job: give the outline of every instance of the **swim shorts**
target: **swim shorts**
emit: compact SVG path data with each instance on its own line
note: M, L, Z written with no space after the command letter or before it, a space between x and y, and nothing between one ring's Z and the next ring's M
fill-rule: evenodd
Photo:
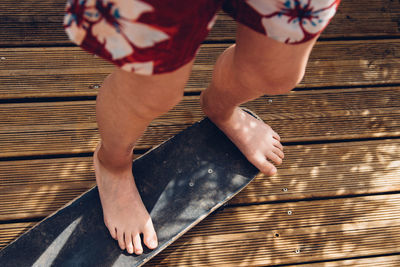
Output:
M110 61L124 70L146 75L170 72L184 65L193 59L200 45L204 40L211 29L216 19L216 13L221 8L236 20L254 30L278 41L289 44L298 44L308 41L322 32L334 15L340 0L67 0L64 28L72 41L86 50Z

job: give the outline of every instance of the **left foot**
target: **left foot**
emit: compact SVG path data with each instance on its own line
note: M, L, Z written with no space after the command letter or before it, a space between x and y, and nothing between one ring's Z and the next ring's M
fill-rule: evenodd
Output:
M253 165L266 175L274 175L277 171L276 167L271 162L280 165L284 157L283 148L278 134L268 125L252 116L238 107L237 107L229 114L223 114L215 110L209 105L204 92L203 92L200 100L203 111L213 123L217 125L238 148Z
M153 249L157 247L157 237L150 217L141 199L133 178L131 163L121 170L116 171L106 167L99 158L99 152L101 145L100 143L95 150L93 158L96 177L96 181L98 186L104 217L104 221L112 237L118 241L119 245L122 250L126 249L129 254L134 253L138 255L143 253L143 249L140 234L143 234L143 240L148 248Z

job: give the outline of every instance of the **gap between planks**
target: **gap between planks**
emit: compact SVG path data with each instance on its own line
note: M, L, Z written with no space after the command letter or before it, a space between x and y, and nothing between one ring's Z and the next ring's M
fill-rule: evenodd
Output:
M400 207L399 195L387 195L385 196L363 197L358 198L315 201L230 208L212 215L186 234L170 247L149 263L149 265L168 266L259 266L274 264L284 264L320 260L328 260L359 256L367 256L386 253L400 253L400 221L396 214ZM289 216L288 211L293 212Z
M346 266L357 267L365 267L372 266L370 267L383 266L400 266L400 255L386 255L378 256L374 257L362 258L340 260L329 262L310 263L304 264L296 265L296 267L338 267Z
M0 99L47 97L62 97L95 96L105 77L115 68L104 60L87 53L76 47L51 47L47 48L0 48L0 55L6 59L0 61ZM400 64L397 56L400 52L400 42L396 40L372 40L368 41L323 41L317 43L310 57L305 76L297 88L310 88L398 84L400 83ZM199 92L208 86L214 63L219 54L231 44L205 44L201 48L195 62L191 76L186 86L185 92Z
M0 22L0 46L47 45L61 45L70 43L62 27L63 18L66 0L61 0L31 1L23 0L19 1L17 7L14 6L14 2L9 0L3 0L0 4ZM400 32L398 28L397 22L400 18L400 4L396 1L374 0L368 1L368 5L361 5L355 0L341 2L338 12L322 35L322 38L348 38L364 36L371 37L399 36ZM219 16L214 27L208 36L207 41L218 41L231 40L235 39L236 29L236 23L227 15L220 11Z
M218 212L214 213L185 234L157 257L150 261L149 265L166 266L258 266L276 264L284 264L326 260L333 260L352 257L363 257L386 253L400 253L400 221L397 212L400 208L400 194L391 195L358 197L358 198L305 201L290 203L256 205L243 207L230 207ZM19 235L27 224L0 225L0 230L9 233L0 242L4 244L13 236Z
M362 194L373 194L391 192L400 190L400 161L398 157L398 152L400 145L400 139L390 140L383 140L324 144L286 146L284 163L278 167L278 174L271 177L260 175L247 187L228 203L238 205L274 201L300 200L318 197L332 197ZM47 216L70 200L94 186L95 181L91 157L77 158L72 157L57 159L8 161L0 162L0 220L9 220L26 219Z
M380 88L330 90L321 92L317 90L309 91L293 92L287 95L267 97L262 97L244 105L253 110L264 120L281 135L283 142L300 142L384 137L388 138L400 136L400 122L399 118L400 96L400 87L386 87ZM95 101L71 101L65 102L3 104L0 105L0 157L17 157L22 156L83 153L92 153L99 139L95 115ZM169 112L153 121L137 144L136 149L148 149L164 141L204 117L199 104L199 96L185 96L183 101Z

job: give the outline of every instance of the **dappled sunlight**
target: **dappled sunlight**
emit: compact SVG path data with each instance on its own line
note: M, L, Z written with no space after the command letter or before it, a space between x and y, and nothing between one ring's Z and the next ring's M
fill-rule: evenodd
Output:
M390 229L395 229L400 221L396 215L400 205L399 196L375 196L333 200L263 205L247 207L235 207L227 208L209 217L181 238L158 257L153 263L163 266L173 263L177 266L208 266L218 263L223 264L225 259L236 266L245 266L302 262L306 259L313 260L351 257L363 250L367 253L392 250L397 248L392 246L396 236L385 237ZM392 240L378 244L375 242L381 238Z
M150 262L147 266L258 266L303 264L311 267L354 266L398 266L400 261L400 120L399 1L376 0L361 4L357 1L342 1L337 14L316 44L308 62L305 77L295 90L285 95L264 96L244 105L256 113L280 135L284 144L285 159L274 176L260 174L240 193L190 230ZM49 1L5 1L2 9L0 69L0 157L0 245L4 246L30 228L33 223L54 212L96 184L90 154L100 140L95 117L95 98L101 83L114 67L102 59L70 45L61 25L65 0ZM168 231L161 233L163 224L178 232L191 223L201 220L195 212L214 209L214 200L218 200L218 207L227 198L220 188L236 191L247 175L226 175L226 166L232 162L229 153L216 160L206 157L216 154L208 149L202 157L195 157L192 145L177 148L176 154L162 155L163 160L148 168L159 172L150 179L142 179L140 183L146 206L153 216L161 238L168 237ZM93 202L78 201L75 207L81 215L71 212L61 220L50 220L50 226L33 230L34 235L40 236L41 241L33 244L30 239L10 258L27 260L29 266L74 266L89 258L92 266L129 266L135 257L120 250L116 241L111 238L103 222L102 212L96 189L89 192ZM199 94L209 85L217 56L234 42L237 24L227 14L220 12L216 25L196 56L191 76L186 85L184 98L178 106L154 120L136 145L136 149L144 151L158 145L201 119L203 114L199 104ZM256 121L235 125L243 134L243 142L257 142L248 155L270 145L269 136L260 131ZM176 168L162 170L161 165L172 162ZM219 145L211 139L206 141L218 151ZM182 211L178 216L171 206L171 202ZM181 153L191 159L176 160ZM182 179L173 182L170 177Z
M334 196L369 193L384 191L394 191L400 188L398 160L396 149L399 145L397 141L383 140L384 141L351 142L347 143L323 144L295 146L285 148L285 161L278 169L278 174L271 177L261 175L240 194L234 199L234 203L240 203L276 200L283 200L303 197Z
M84 158L69 158L38 160L19 161L14 163L13 170L12 177L0 181L2 196L0 203L0 208L2 211L1 218L9 220L20 219L24 219L36 217L44 217L65 205L68 202L95 185L95 179L92 166L91 157ZM10 213L5 211L10 210Z
M239 266L266 265L328 259L348 258L357 255L367 255L383 253L396 252L398 247L393 245L400 236L396 232L400 226L400 221L397 214L400 209L400 197L394 193L390 195L367 196L286 203L228 207L215 213L191 230L153 261L161 266L172 264L179 266L189 265L196 266L204 266L227 263ZM278 174L270 177L261 174L230 203L234 204L253 203L269 201L299 200L320 197L331 197L384 192L395 192L400 190L400 162L398 156L400 142L396 139L378 140L289 146L285 147L285 161L278 169ZM386 240L379 243L375 240Z
M399 74L398 70L396 70L386 63L384 59L376 60L368 60L362 59L358 61L362 69L361 73L362 73L364 79L367 80L387 80Z

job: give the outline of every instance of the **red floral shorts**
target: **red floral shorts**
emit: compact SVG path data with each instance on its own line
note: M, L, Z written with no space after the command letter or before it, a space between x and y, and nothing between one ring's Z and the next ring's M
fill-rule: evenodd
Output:
M127 71L148 75L173 71L192 60L201 43L206 37L216 19L216 12L221 8L239 22L265 35L278 41L290 44L297 44L305 42L319 34L327 25L335 13L340 0L68 0L64 22L64 27L70 39L84 49L108 60Z

